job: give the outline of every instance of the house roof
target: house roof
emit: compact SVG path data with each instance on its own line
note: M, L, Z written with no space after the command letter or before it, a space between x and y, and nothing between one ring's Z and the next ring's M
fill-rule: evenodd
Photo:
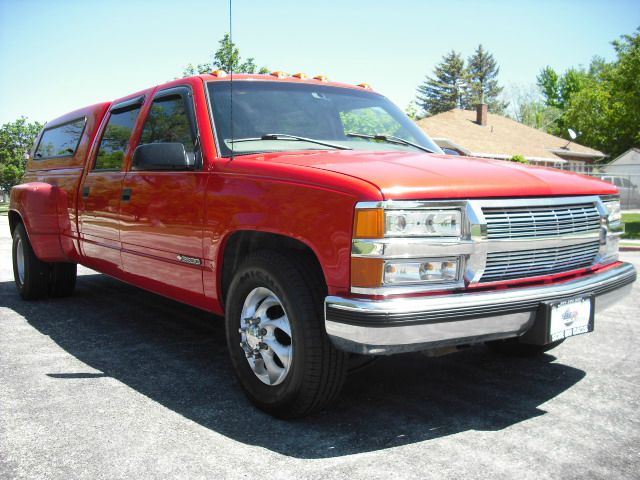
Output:
M636 148L631 148L619 156L607 165L636 165L640 164L640 149Z
M640 175L640 149L636 148L631 148L606 165L601 167L600 170L606 173L622 175Z
M453 144L467 155L497 158L509 158L514 155L521 155L530 160L561 162L563 158L586 160L600 159L605 156L602 152L571 142L567 147L567 140L549 134L500 115L489 113L486 127L476 124L476 111L454 109L417 121L418 125L441 145Z

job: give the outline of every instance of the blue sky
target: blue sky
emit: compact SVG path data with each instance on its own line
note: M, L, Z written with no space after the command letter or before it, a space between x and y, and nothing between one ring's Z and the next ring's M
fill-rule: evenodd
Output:
M293 73L326 74L333 80L355 83L367 82L403 108L415 97L415 88L449 50L454 49L468 56L480 42L493 54L501 67L500 84L530 86L541 68L548 64L561 71L571 66L588 64L594 54L613 60L614 54L610 41L640 26L640 0L629 0L445 1L396 0L391 2L337 0L307 1L273 0L263 1L233 0L233 34L243 56L254 56L258 64ZM0 0L0 125L24 115L33 120L46 121L78 107L119 97L179 76L186 64L208 62L223 34L228 30L228 0L106 0Z

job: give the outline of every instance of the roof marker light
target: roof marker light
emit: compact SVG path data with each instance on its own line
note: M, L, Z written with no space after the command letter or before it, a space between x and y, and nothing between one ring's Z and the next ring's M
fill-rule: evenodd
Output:
M314 77L314 79L323 82L328 82L329 80L327 76L323 75L318 75Z
M304 79L308 79L310 77L305 73L300 72L295 74L294 73L293 77L298 78L304 80Z
M276 77L279 79L285 78L289 76L286 72L280 71L273 71L275 72L271 72L271 75Z
M227 74L224 70L220 69L219 69L212 71L211 74L216 77L223 78L227 76Z
M364 89L373 90L370 84L366 83L361 83L356 86L363 88Z

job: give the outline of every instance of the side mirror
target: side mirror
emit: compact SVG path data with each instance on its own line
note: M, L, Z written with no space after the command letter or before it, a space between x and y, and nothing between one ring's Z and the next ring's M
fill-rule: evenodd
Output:
M170 143L156 143L144 144L137 147L134 153L132 166L132 170L152 171L157 170L192 170L194 166L190 163L183 144L181 143Z
M454 155L458 156L460 155L459 152L453 149L449 148L444 148L442 149L444 153L450 155Z

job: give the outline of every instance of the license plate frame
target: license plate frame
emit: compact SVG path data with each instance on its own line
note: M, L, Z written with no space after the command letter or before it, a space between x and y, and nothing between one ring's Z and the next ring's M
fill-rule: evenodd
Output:
M591 332L594 330L594 319L595 303L593 295L587 295L549 302L545 302L546 338L548 344L557 341L567 338Z

